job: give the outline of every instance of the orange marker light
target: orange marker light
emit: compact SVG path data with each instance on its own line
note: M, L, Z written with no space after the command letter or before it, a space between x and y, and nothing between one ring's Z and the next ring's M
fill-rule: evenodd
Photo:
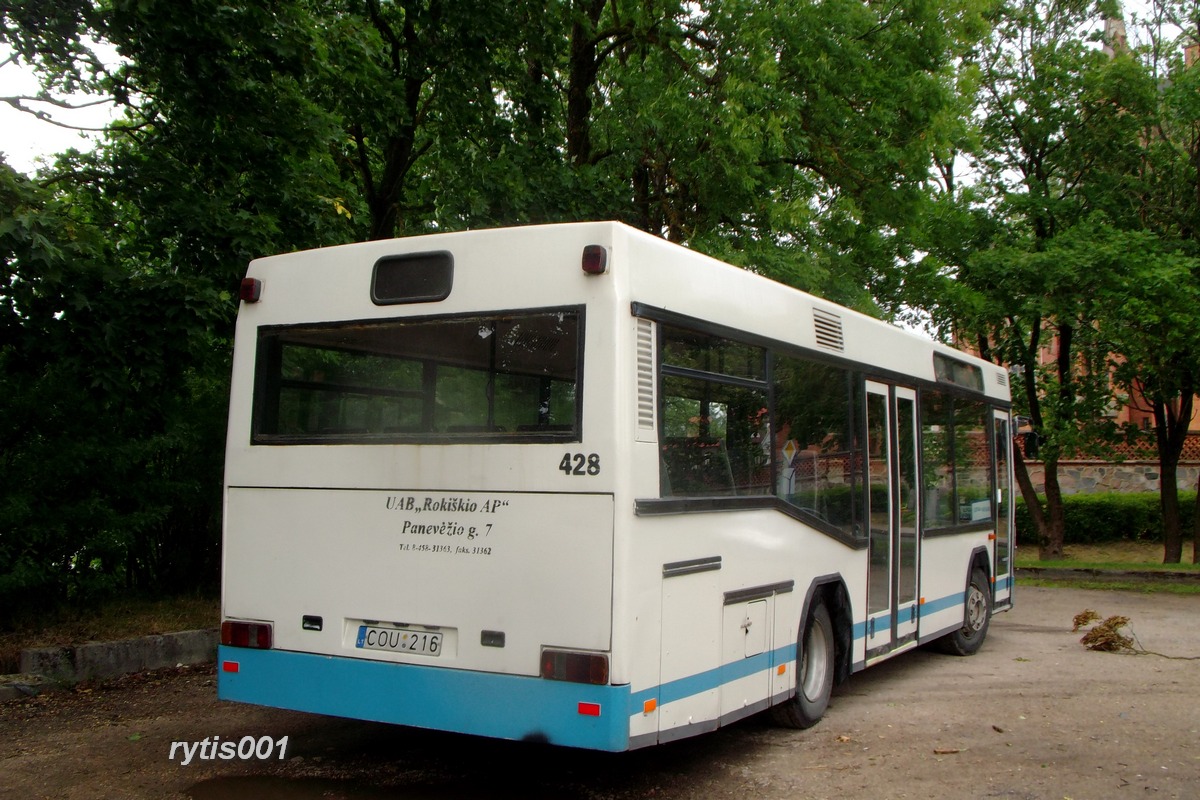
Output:
M644 702L643 711L644 714L649 714L654 712L657 708L657 699L649 699Z

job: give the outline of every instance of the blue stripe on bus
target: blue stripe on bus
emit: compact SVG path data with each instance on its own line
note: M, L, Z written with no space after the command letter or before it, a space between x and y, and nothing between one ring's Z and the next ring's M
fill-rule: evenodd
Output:
M509 739L528 739L569 746L612 751L625 751L629 745L629 716L642 713L646 701L655 700L660 707L796 661L796 645L792 644L632 693L628 685L600 686L545 680L539 677L518 676L283 651L219 647L218 698L322 714ZM922 617L962 605L966 593L958 593L924 603L919 612ZM580 703L600 705L600 716L580 714ZM855 640L867 637L867 622L858 622L852 628ZM225 671L225 662L237 663L236 671Z
M699 673L681 678L634 693L630 698L631 713L641 710L646 701L654 699L661 706L719 688L724 685L767 670L772 670L780 665L795 662L796 650L794 644L752 656Z
M542 741L561 745L615 751L629 749L630 686L596 686L527 677L272 650L220 647L218 653L218 698L327 715L391 723L506 739ZM599 716L581 713L580 704L599 705Z
M661 685L641 690L631 695L631 714L641 709L645 701L656 698L659 706L718 689L723 685L766 670L772 670L782 664L794 663L796 659L796 645L790 644L769 652L747 658L696 674L671 681ZM962 605L965 601L965 591L937 599L918 606L918 617L930 615ZM852 635L855 640L867 638L868 625L866 621L853 623ZM891 616L879 617L876 625L880 628L890 628Z
M920 612L921 616L931 615L957 606L962 606L965 601L965 592L961 592L930 601L920 606Z

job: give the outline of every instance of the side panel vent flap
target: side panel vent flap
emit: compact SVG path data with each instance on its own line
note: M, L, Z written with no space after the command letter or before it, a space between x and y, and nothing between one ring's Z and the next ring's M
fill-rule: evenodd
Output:
M652 321L639 318L637 322L636 340L638 441L653 441L655 432L656 401L655 396L655 326Z
M839 352L845 351L842 320L840 316L832 312L817 308L813 308L813 315L817 345L821 347Z

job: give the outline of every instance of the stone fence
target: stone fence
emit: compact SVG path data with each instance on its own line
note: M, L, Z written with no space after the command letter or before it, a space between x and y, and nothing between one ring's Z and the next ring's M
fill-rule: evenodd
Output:
M1115 492L1158 492L1160 488L1160 472L1156 449L1152 443L1134 443L1117 446L1118 460L1108 461L1093 459L1063 460L1059 462L1059 481L1064 494L1077 494ZM1195 490L1200 476L1200 432L1188 435L1178 468L1178 486L1180 490ZM1044 483L1044 469L1041 461L1026 461L1034 485L1040 488Z

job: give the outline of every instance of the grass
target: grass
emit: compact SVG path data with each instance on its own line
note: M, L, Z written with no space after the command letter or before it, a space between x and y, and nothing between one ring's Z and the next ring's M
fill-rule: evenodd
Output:
M1182 564L1162 564L1163 545L1159 543L1118 541L1091 545L1069 545L1064 548L1065 559L1054 561L1039 561L1036 547L1018 548L1015 565L1019 568L1041 567L1048 568L1121 570L1134 571L1200 572L1200 565L1192 564L1193 548L1191 543L1184 543Z
M1190 582L1182 583L1144 579L1132 580L1104 580L1089 578L1069 578L1021 577L1016 580L1018 585L1024 587L1065 588L1110 591L1126 591L1144 593L1156 593L1186 595L1200 595L1200 582Z
M0 674L17 672L20 651L27 648L75 645L90 641L111 641L141 636L189 630L216 628L219 624L219 601L216 597L185 596L176 598L154 599L118 598L89 609L67 608L18 621L12 631L0 631Z
M1064 559L1053 561L1039 561L1036 548L1025 548L1016 555L1017 569L1028 568L1067 569L1119 572L1158 573L1165 575L1163 580L1141 577L1135 579L1101 578L1084 574L1076 577L1019 577L1018 582L1022 586L1067 587L1083 589L1120 590L1195 595L1200 593L1200 580L1179 580L1174 577L1180 574L1200 574L1200 565L1191 563L1193 551L1192 543L1184 543L1182 564L1162 564L1163 548L1162 543L1149 543L1118 541L1091 545L1070 545L1064 548Z

